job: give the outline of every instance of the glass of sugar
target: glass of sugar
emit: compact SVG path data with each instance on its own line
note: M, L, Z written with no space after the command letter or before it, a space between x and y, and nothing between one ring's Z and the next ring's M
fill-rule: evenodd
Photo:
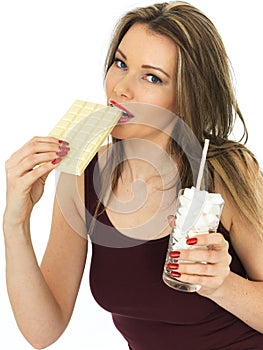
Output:
M170 252L188 249L201 249L196 245L193 246L186 244L186 240L198 234L206 234L217 231L224 203L224 201L221 195L217 193L210 193L206 191L198 190L194 187L181 190L178 197L178 204L175 216L176 222L170 235L169 243L163 274L163 279L166 284L172 288L181 291L190 292L194 292L200 289L201 285L186 283L178 280L172 275L173 270L169 268L169 264L186 264L197 263L204 264L207 262L193 262L172 258L170 256ZM209 248L201 248L205 250Z
M185 261L170 257L170 252L188 249L201 249L197 245L193 246L187 244L186 240L198 234L208 234L217 230L222 212L224 203L222 196L218 193L210 193L204 190L201 190L201 186L209 143L209 139L206 139L204 144L196 186L196 187L187 188L180 190L178 197L178 203L175 216L175 225L170 235L168 249L164 266L163 277L163 281L170 287L179 291L194 292L200 289L201 285L187 283L177 280L174 276L174 272L170 264L191 264L195 263L206 264L204 261L198 262ZM208 249L208 247L206 248L202 247L202 249Z

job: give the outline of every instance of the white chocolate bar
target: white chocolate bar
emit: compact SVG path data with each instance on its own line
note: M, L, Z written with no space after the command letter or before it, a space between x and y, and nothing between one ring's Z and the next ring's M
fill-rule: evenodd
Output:
M63 172L77 175L81 175L89 163L95 155L120 118L122 113L119 109L95 103L76 100L67 112L54 127L48 135L65 141L70 142L70 150L68 154L57 167L58 170Z

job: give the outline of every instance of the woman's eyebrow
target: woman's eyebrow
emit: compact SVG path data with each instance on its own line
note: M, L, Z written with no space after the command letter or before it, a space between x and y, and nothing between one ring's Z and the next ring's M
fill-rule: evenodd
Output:
M171 78L169 74L165 72L162 68L153 66L151 65L147 65L145 64L141 66L142 68L147 69L152 69L157 70L161 72L169 78ZM120 53L121 56L126 60L127 60L127 58L125 54L118 48L116 51L116 52Z
M127 58L125 54L118 48L116 51L117 52L119 52L124 59L127 60Z
M151 69L157 70L161 72L169 78L171 78L169 74L165 72L162 68L149 65L143 65L140 67L148 69L150 68Z

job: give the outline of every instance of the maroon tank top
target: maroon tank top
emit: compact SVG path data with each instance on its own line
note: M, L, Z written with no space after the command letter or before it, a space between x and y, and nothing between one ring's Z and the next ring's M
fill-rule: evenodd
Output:
M167 286L162 280L163 267L166 255L169 237L148 241L137 240L126 237L113 227L105 210L97 219L93 232L90 236L92 243L92 257L90 271L90 283L91 291L95 299L100 306L111 313L113 321L116 327L127 341L129 349L136 350L220 350L242 350L263 349L263 335L256 331L212 301L195 293L178 292ZM100 179L97 164L97 157L96 155L85 171L85 197L87 225L90 225L98 200L97 194L100 187ZM228 231L220 224L218 231L222 233L229 243L229 251L232 257L231 271L245 278L246 273L231 244Z

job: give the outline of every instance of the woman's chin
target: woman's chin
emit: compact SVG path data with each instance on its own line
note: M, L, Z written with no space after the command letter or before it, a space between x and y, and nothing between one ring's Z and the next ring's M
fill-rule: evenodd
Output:
M118 123L113 129L111 133L111 136L115 138L123 140L128 139L137 138L138 132L139 131L134 130L134 126L137 130L136 126L122 123Z

